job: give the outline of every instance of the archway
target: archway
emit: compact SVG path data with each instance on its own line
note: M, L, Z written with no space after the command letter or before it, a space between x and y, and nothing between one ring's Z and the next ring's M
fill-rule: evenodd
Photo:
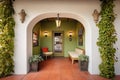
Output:
M39 22L41 20L46 19L44 18L49 18L56 17L57 13L44 13L46 14L41 14L37 16L28 24L26 33L27 37L26 36L27 40L26 38L27 43L26 45L27 47L26 53L27 59L28 62L29 57L32 56L32 30L35 24ZM90 27L84 18L76 14L66 13L60 13L60 17L69 18L75 19L76 20L82 23L85 29L85 50L87 55L90 56L91 52L91 41L92 43L91 36L91 28ZM27 61L27 73L29 70L29 65ZM90 59L89 67L89 71L90 71L91 65L91 61Z

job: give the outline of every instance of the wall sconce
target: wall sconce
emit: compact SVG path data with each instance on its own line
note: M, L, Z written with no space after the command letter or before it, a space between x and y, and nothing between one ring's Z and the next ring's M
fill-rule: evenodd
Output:
M59 17L59 12L57 15L57 19L55 20L56 24L56 27L59 28L61 24L61 21Z
M21 13L17 13L20 15L20 19L22 23L24 23L26 15L25 10L23 9L19 12Z
M99 15L100 15L98 11L96 10L98 9L95 9L92 15L94 19L95 23L97 23L99 19Z
M70 31L68 35L69 35L69 41L72 41L73 32Z
M46 30L44 33L45 38L46 37L48 36L48 32Z

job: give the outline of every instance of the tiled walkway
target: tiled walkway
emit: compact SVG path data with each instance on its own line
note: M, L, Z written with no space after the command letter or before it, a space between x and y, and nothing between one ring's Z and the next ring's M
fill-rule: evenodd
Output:
M1 80L109 80L111 79L106 79L99 76L91 75L87 72L83 71L85 72L79 70L77 61L75 64L71 64L71 60L70 60L67 58L52 58L54 59L49 59L42 62L39 67L40 67L40 68L39 72L33 72L29 73L26 75L16 75L3 78L0 79ZM114 80L120 80L120 76L116 76Z

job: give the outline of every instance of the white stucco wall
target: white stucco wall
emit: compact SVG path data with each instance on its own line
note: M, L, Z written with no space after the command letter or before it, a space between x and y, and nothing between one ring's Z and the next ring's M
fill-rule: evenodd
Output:
M96 0L82 0L76 1L78 0L69 1L65 0L59 1L52 1L48 0L44 1L34 0L17 0L14 2L14 6L16 14L14 16L16 22L15 31L15 54L14 58L15 62L15 74L26 74L28 71L29 70L28 61L29 56L31 56L32 52L32 45L31 47L32 41L32 29L36 23L38 21L45 18L50 17L55 17L57 13L60 13L60 17L76 17L73 19L76 19L80 21L84 25L86 32L85 36L86 36L85 42L86 54L89 55L90 59L89 68L89 72L92 74L99 74L99 72L98 65L99 65L101 60L100 59L98 48L96 45L96 43L98 35L98 29L95 24L93 20L92 14L95 8L96 9L99 11L100 11L100 2ZM118 13L115 23L116 28L118 35L118 40L116 45L114 46L117 47L120 49L120 26L119 28L120 22L120 13L119 6L120 8L120 4L117 0L115 11L117 15ZM23 23L20 22L20 16L17 14L22 10L20 9L24 9L25 10L27 14L25 22ZM115 68L116 74L120 74L119 65L120 67L120 62L118 62L115 64ZM119 50L116 52L119 58L120 58L119 51L120 53L120 50ZM40 18L35 18L38 16Z
M114 23L115 24L115 28L117 33L117 37L118 39L115 45L116 48L118 48L116 51L116 55L118 58L118 62L115 63L115 71L117 75L119 74L120 76L120 0L118 0L115 2L116 6L114 10L115 10L115 14L117 14L116 17L116 19Z

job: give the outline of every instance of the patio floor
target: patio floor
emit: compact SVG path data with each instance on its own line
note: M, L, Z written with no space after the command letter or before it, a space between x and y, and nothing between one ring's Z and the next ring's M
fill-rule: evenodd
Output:
M31 72L26 75L17 75L9 76L4 78L0 78L0 80L110 80L112 79L107 79L99 76L97 75L92 75L90 74L86 71L80 71L79 67L78 66L78 62L76 62L73 64L72 64L70 59L68 58L50 58L44 61L39 64L39 71L37 72ZM120 80L120 76L115 76L114 80Z

